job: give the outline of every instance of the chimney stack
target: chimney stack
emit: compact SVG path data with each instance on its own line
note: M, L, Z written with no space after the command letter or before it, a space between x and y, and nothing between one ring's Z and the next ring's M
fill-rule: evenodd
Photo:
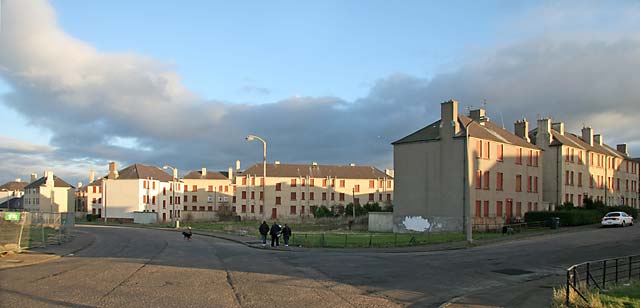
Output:
M280 165L280 161L278 160L277 160L273 163L276 165Z
M77 188L80 189L82 187L83 183L81 182L77 182Z
M582 130L582 140L587 143L591 146L593 146L594 141L594 137L593 130L591 127L583 127Z
M118 176L117 163L115 162L110 162L109 165L109 170L108 179L117 179L119 175Z
M45 180L46 186L54 186L54 175L52 171L46 171L44 172L45 176Z
M314 161L312 162L312 166L318 166L318 163Z
M95 172L92 168L89 173L89 183L93 183L95 180Z
M447 138L451 138L458 134L461 130L460 125L458 119L458 102L454 100L450 100L445 102L441 103L441 122L440 135L441 139Z
M233 169L234 168L230 167L228 169L228 177L230 180L233 179Z
M21 178L17 178L16 177L15 182L21 182Z
M551 127L551 119L549 118L544 118L537 121L538 127L536 139L536 144L539 146L544 145L548 145L552 142Z
M487 121L488 119L486 116L486 110L482 108L479 109L471 110L469 115L474 121L481 122L481 123Z
M564 123L562 122L558 122L556 123L552 123L552 126L553 130L557 131L560 135L564 135L565 131L564 127Z
M529 129L528 122L525 117L523 120L519 120L515 122L514 127L514 133L519 137L525 140L525 141L529 143L530 141L528 134Z
M241 167L240 160L236 160L236 171L239 171Z
M201 167L201 174L202 178L206 178L207 173L207 169L203 167L202 169Z
M617 147L617 151L623 153L627 156L629 156L627 144L618 144Z
M597 134L595 135L594 136L594 141L595 143L601 145L602 147L603 143L603 138L601 134Z

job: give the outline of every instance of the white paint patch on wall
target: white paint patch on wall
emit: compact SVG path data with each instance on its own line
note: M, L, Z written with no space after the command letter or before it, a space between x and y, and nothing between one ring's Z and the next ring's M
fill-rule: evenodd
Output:
M406 229L409 230L413 231L422 232L429 230L431 226L431 223L426 218L422 218L422 216L406 216L402 222Z

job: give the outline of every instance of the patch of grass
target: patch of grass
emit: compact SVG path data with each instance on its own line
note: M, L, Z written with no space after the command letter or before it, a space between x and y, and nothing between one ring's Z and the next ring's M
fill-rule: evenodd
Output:
M606 292L595 289L588 289L582 285L579 289L581 293L585 296L588 302L585 302L575 291L570 292L570 306L566 307L566 287L561 287L554 290L552 307L573 308L617 308L640 307L640 282L636 281L628 285L619 284L610 288Z

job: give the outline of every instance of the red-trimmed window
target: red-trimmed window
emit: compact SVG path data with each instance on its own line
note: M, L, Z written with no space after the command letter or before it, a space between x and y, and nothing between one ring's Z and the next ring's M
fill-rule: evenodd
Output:
M354 191L356 192L360 192L360 185L358 184L354 186Z
M275 202L276 205L280 205L281 203L281 197L276 197Z
M345 186L345 180L340 180L340 182L339 183L341 188L344 188Z
M310 192L309 195L309 200L314 200L314 192Z
M290 214L292 215L296 215L296 206L290 206Z
M290 186L292 187L296 187L297 185L296 181L298 180L295 179L291 179L290 182Z
M247 198L247 193L246 191L242 191L241 194L241 199L243 199L243 200Z
M369 188L375 188L375 180L369 180Z
M245 186L247 185L247 179L248 178L244 177L242 179L242 185Z
M275 188L276 191L281 191L282 187L281 183L276 183Z
M490 201L486 200L484 202L484 217L489 217L489 202Z
M496 190L501 191L503 190L503 174L502 172L498 172L497 174L496 172Z
M309 185L310 187L314 187L315 185L315 181L314 179L310 179L309 181ZM304 211L301 212L304 213Z
M322 192L322 200L325 201L327 196L327 193L326 192Z
M294 201L297 200L296 192L291 192L290 196L290 200Z
M344 193L340 193L339 196L339 201L344 201L345 199L345 195Z
M374 201L374 193L369 193L369 199L367 200L371 201Z
M516 182L515 191L517 192L521 192L522 190L522 176L520 175L516 175Z
M522 148L518 148L517 150L516 148L516 159L515 163L519 165L523 164L522 163Z
M497 144L496 148L497 160L498 161L502 161L504 160L503 153L504 149L504 145L502 144Z
M475 217L481 217L481 211L482 201L478 200L476 200L475 203Z
M484 175L484 187L483 187L485 190L489 190L490 188L490 173L489 171L485 171L483 177Z
M477 189L481 189L482 181L482 171L478 170L477 172L476 170L476 183L475 188Z
M503 202L501 201L497 201L496 204L496 217L502 217L503 207Z

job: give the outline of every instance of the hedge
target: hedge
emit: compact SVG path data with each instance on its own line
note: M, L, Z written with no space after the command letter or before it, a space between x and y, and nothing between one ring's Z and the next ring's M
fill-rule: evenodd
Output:
M612 207L607 207L605 214L608 212L614 212L621 211L633 216L634 220L638 218L638 209L628 206L610 206Z
M592 210L574 209L572 210L564 210L551 212L545 211L529 212L525 213L525 222L547 221L554 217L560 217L560 224L564 226L575 226L599 223L604 214L597 210Z

